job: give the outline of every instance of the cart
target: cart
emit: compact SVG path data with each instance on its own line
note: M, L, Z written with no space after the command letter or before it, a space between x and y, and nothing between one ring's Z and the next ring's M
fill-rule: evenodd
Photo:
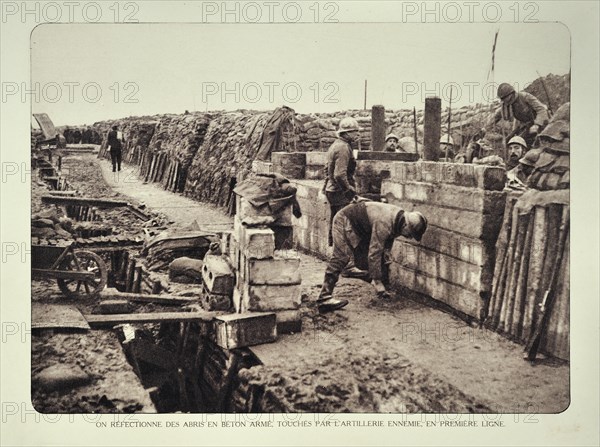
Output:
M93 297L100 293L105 287L107 280L107 268L101 257L94 252L75 249L75 241L56 241L56 244L40 245L32 245L32 278L47 278L56 279L60 290L65 296L74 298L86 296Z

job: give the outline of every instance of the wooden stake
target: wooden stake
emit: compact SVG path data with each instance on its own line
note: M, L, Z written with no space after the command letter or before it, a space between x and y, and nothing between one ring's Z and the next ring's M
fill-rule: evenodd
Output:
M528 273L533 233L535 211L531 210L528 219L528 225L526 231L520 265L515 292L515 304L511 321L510 322L510 333L514 336L520 339L522 331L522 325L523 313L526 296L526 284Z

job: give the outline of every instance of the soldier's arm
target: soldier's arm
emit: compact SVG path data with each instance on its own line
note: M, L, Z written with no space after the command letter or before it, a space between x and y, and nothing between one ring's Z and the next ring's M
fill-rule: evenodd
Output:
M544 126L548 123L549 119L547 108L540 100L533 95L526 92L522 92L523 97L527 103L536 113L536 117L533 123L539 126Z

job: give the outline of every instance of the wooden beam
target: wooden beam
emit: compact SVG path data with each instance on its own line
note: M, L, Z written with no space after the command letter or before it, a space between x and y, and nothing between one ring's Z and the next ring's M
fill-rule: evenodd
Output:
M95 198L85 197L63 197L51 195L42 196L42 203L60 205L90 206L94 206L102 208L108 208L125 207L129 205L129 203L125 201Z
M80 271L65 270L51 269L32 269L32 273L36 275L51 278L71 280L79 280L83 281L88 280L92 280L96 277L94 272Z
M181 322L211 322L213 318L219 314L215 312L164 312L160 313L148 313L126 314L100 315L95 315L89 314L84 316L91 328L97 328L129 323L158 323Z

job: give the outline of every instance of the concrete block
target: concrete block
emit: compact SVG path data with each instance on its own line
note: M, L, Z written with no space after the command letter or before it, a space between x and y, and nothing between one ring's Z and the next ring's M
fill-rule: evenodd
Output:
M278 335L284 334L288 334L299 333L302 331L302 315L301 311L297 310L291 310L289 311L280 311L276 312L276 316L277 330Z
M301 287L299 284L295 285L252 285L245 283L242 287L242 291L241 312L256 311L267 311L290 310L298 309L301 304Z
M249 227L243 224L236 214L234 221L234 239L238 242L240 251L250 258L261 259L272 257L275 249L275 236L273 231L265 226L257 227Z
M421 272L427 275L440 278L448 282L476 292L491 290L491 283L485 285L482 281L482 267L464 261L441 253L430 250L424 247L397 240L394 245L392 252L392 260L404 267Z
M390 266L390 279L392 286L402 286L428 296L434 299L444 303L457 310L465 314L478 319L480 315L480 310L483 302L478 293L466 289L438 278L402 266L393 262Z
M274 313L248 313L246 314L232 314L215 317L214 322L214 331L215 343L219 346L225 349L231 349L273 342L277 339L277 332L276 317Z
M276 251L273 259L248 259L244 266L245 272L244 276L246 281L252 285L285 285L300 284L301 280L300 269L300 257L295 253L286 251L286 254Z
M126 300L104 300L99 303L98 308L98 312L102 314L118 314L131 313L131 308L129 302Z
M328 161L328 153L325 151L311 151L306 153L306 165L321 166L326 166Z
M357 152L356 157L358 161L369 160L396 161L410 162L414 162L419 159L419 155L415 153L386 152L382 151L367 151L363 150Z
M445 184L439 184L419 182L408 182L401 184L394 181L384 180L381 187L381 194L389 199L388 195L392 196L396 199L404 200L418 203L422 203L479 212L485 214L491 214L498 215L504 212L506 197L505 191L490 191L481 189Z
M506 172L504 168L481 165L449 163L419 161L415 163L410 163L400 162L394 163L391 175L391 180L401 183L414 182L423 182L449 184L460 186L477 188L487 190L495 190L500 191L504 189L506 178Z
M273 163L271 162L256 160L255 159L252 163L252 172L264 175L273 173Z
M229 295L232 293L234 285L234 274L229 264L222 256L218 256L207 254L204 259L204 263L202 269L202 274L203 282L207 290L212 293L216 293L222 295Z
M273 152L271 155L271 160L273 164L274 172L279 173L289 179L303 179L305 175L306 157L306 152Z
M396 244L400 241L419 246L424 247L433 251L447 255L478 266L482 266L489 261L490 257L494 258L494 241L488 241L467 237L454 232L430 225L419 243L401 238L398 238L392 249L392 257L396 256L397 250Z

